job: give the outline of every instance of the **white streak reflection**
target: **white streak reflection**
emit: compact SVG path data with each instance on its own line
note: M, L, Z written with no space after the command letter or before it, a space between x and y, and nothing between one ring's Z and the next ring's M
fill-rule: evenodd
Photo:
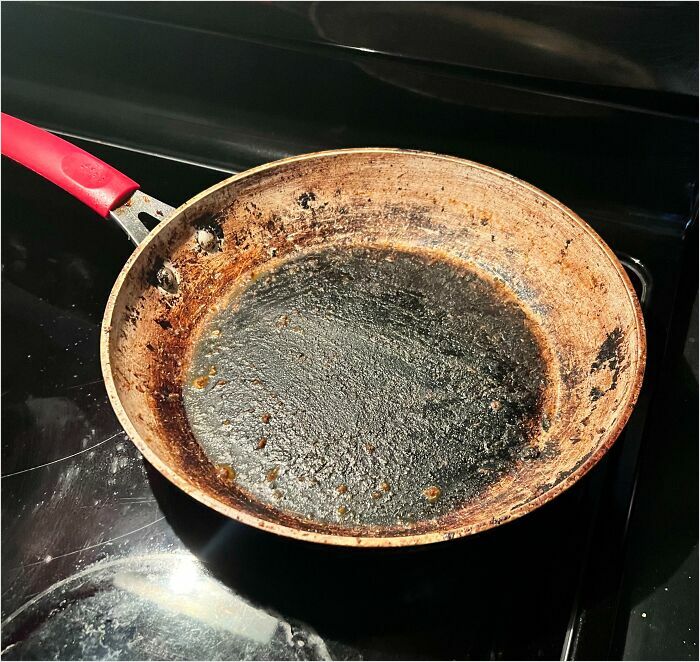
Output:
M204 573L200 565L193 559L180 559L164 585L157 577L129 572L115 574L114 581L115 586L149 601L166 610L192 618L210 627L226 631L236 636L250 640L261 645L267 645L272 641L280 621L263 610L254 608Z

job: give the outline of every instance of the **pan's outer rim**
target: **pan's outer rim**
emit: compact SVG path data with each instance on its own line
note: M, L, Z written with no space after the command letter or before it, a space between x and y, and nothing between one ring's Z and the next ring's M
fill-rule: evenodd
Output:
M588 224L569 208L536 187L505 172L462 158L418 150L375 147L371 148L352 148L321 151L286 158L264 164L234 175L201 192L177 208L170 217L156 226L130 256L116 280L107 302L101 330L100 347L101 366L107 392L114 410L126 433L147 461L171 482L195 499L224 515L245 524L280 535L305 541L342 546L376 548L403 547L435 543L481 532L519 518L554 499L582 478L609 450L626 424L638 398L643 382L647 348L644 322L640 304L627 274L612 250ZM454 162L492 174L518 187L524 188L545 200L561 211L573 225L588 234L606 256L623 284L634 312L635 325L634 332L637 349L633 383L614 426L606 432L604 440L593 454L562 481L497 521L487 521L477 524L407 536L380 537L360 536L341 536L312 531L306 531L265 520L223 504L191 485L157 456L137 432L121 404L112 374L109 354L110 334L115 305L121 288L138 257L165 227L176 220L184 210L216 191L235 182L280 166L325 157L345 154L410 154Z

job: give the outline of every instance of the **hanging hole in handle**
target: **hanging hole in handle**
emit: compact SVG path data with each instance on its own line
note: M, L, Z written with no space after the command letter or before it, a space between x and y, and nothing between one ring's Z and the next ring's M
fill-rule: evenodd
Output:
M141 223L147 228L149 232L153 230L160 222L163 218L157 218L146 212L142 211L138 213L138 218Z

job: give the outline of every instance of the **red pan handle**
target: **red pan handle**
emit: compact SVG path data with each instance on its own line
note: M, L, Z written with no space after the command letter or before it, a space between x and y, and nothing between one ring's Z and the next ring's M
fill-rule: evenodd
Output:
M14 160L62 188L96 212L105 217L134 193L140 187L136 182L100 160L68 142L46 131L2 112L2 121L1 150L2 154Z

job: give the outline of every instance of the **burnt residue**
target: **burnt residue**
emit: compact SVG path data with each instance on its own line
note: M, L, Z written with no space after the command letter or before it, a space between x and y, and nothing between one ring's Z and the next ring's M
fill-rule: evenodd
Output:
M590 394L591 400L595 401L599 399L608 392L615 389L617 385L620 371L622 367L623 359L622 349L623 335L622 331L619 327L608 333L598 352L596 359L591 366L590 373L592 375L597 372L608 369L611 373L610 384L607 388L603 389L596 386L591 389Z
M278 214L272 213L265 224L267 231L271 233L275 233L278 229L278 228L282 226L282 218Z
M308 209L311 207L311 203L316 200L316 196L313 192L309 191L301 194L297 199L299 205L304 209Z
M568 388L573 390L581 381L581 372L574 366L570 366L567 368L562 368L561 373L561 378L563 382Z
M607 391L601 389L597 387L593 387L590 391L590 399L595 402L596 401L600 399Z
M195 436L212 463L236 466L236 486L252 498L303 517L338 524L338 496L343 485L343 524L401 526L445 515L476 496L520 461L532 461L537 455L526 451L539 426L546 368L530 319L503 287L433 255L374 248L330 248L322 252L302 254L260 274L221 311L203 325L183 389L184 408ZM219 387L199 389L191 385L213 365L227 382ZM275 499L274 488L284 491L284 500ZM258 444L264 430L265 445Z
M580 467L586 463L593 454L593 451L588 451L590 452L585 453L580 457L572 468L568 471L564 473L560 473L555 484L566 478L570 475L576 472Z
M566 314L563 319L522 288L521 276L528 279L536 273L518 274L500 253L500 241L515 245L519 240L496 215L490 227L478 228L478 213L468 215L446 200L434 202L424 189L419 197L409 189L397 195L393 174L388 183L367 173L360 175L363 166L336 169L346 157L334 157L331 172L315 160L295 162L255 174L208 194L180 213L180 220L167 223L138 256L107 311L112 310L108 334L110 367L120 404L111 393L116 408L135 423L137 444L162 461L162 472L189 493L228 515L280 533L288 526L311 540L325 540L324 536L351 536L348 544L392 545L389 536L427 536L418 542L435 541L439 531L458 531L460 535L489 527L491 521L518 504L519 514L535 507L525 502L535 485L549 481L559 468L597 442L580 429L583 441L573 447L555 426L566 421L574 424L590 411L608 406L615 411L622 408L621 388L629 362L625 359L616 393L596 403L573 402L583 387L586 396L593 385L605 389L611 381L608 370L588 374L598 350L579 345L578 334L568 334ZM362 516L332 517L324 521L297 515L298 504L290 503L288 481L296 476L281 465L280 487L266 485L268 493L251 492L245 484L223 484L192 431L183 400L194 389L188 380L193 351L201 352L201 339L218 329L207 326L213 314L244 289L293 256L335 247L392 245L393 241L413 251L428 250L458 265L476 259L485 270L498 275L536 322L536 331L545 348L548 378L543 408L552 419L552 429L545 433L539 425L532 433L536 446L542 454L535 461L525 462L503 481L499 481L462 508L445 506L442 498L423 519L409 515L384 526L364 525ZM224 417L221 422L232 446L251 442L250 451L263 456L280 451L279 444L296 413L291 411L281 422L273 409L270 427L260 420L266 409L256 404L243 422ZM225 241L220 252L206 254L193 247L193 226L223 208ZM156 261L168 258L180 276L180 293L171 296L159 288L144 286ZM616 318L625 332L623 352L634 350L638 334L615 300L613 311L604 301L600 311L601 323ZM214 402L232 383L226 364L199 395ZM368 492L331 493L339 506L347 502L350 513L361 496L369 501L378 483L368 481ZM563 383L558 366L575 362L582 379L572 394ZM247 394L256 386L286 404L288 391L252 377ZM591 261L591 281L605 282L609 261ZM550 233L548 227L568 231L553 221L540 229L549 237L573 237L569 255L581 235ZM306 210L297 203L300 193L314 190L317 199ZM290 317L288 324L281 323L279 333L298 333L306 328ZM126 304L141 312L135 324L123 324ZM301 473L296 479L302 486L326 484L314 476ZM542 274L567 273L545 268L533 281L535 294L542 293ZM371 455L361 443L363 458L386 458L386 450L379 444ZM429 194L438 189L417 170L413 186L431 185ZM497 187L490 189L496 201L510 191ZM315 356L301 353L294 358L301 364ZM498 297L509 296L499 284L492 288ZM432 484L444 487L438 479L416 486L424 490ZM268 440L263 450L254 448L262 437ZM277 488L286 494L281 500L273 497ZM240 410L247 412L254 403L244 402ZM342 197L332 197L342 181ZM227 345L226 328L218 339ZM464 177L458 177L461 198ZM444 499L453 499L448 485ZM373 203L365 202L371 190ZM445 189L453 190L452 178Z
M605 340L601 346L596 359L591 367L591 373L606 367L614 371L618 370L620 362L621 345L623 337L622 331L619 327L608 333Z

